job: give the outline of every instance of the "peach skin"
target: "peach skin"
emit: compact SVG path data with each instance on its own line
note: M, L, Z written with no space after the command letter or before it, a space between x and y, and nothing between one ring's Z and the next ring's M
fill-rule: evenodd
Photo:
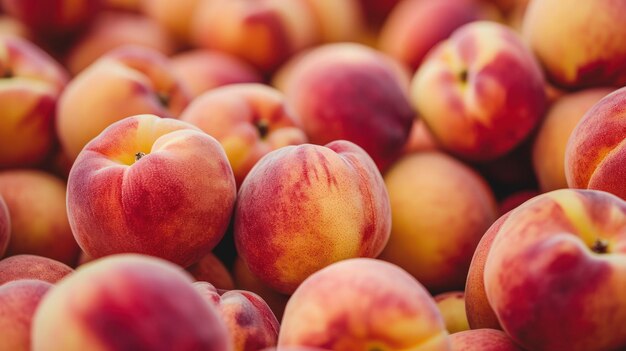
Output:
M624 167L626 160L626 110L626 87L617 90L601 99L589 109L578 123L570 135L567 144L565 152L565 177L570 188L583 188L601 190L610 192L626 200L626 184L624 180L626 176L626 167Z
M405 156L393 165L384 177L391 204L392 229L389 241L379 258L398 265L410 273L431 292L436 293L463 289L472 256L480 239L489 226L497 219L497 207L495 198L490 188L481 176L469 167L448 155L441 152L422 152Z
M282 93L275 89L258 83L240 84L216 88L197 97L182 113L179 119L195 125L218 140L224 148L234 173L238 187L254 165L266 154L284 146L302 144L308 142L307 137L301 129L293 112L288 106Z
M0 351L31 351L31 328L33 315L38 307L41 300L49 291L54 285L43 281L35 280L17 280L0 286L0 341Z
M68 74L63 67L44 51L25 39L3 34L0 38L0 74L2 78L2 84L0 88L0 122L0 169L39 166L45 159L51 155L56 143L54 124L56 103L69 78Z
M225 290L232 290L236 288L231 274L224 264L212 253L208 253L197 262L187 268L187 271L198 281L206 282L212 284L215 288Z
M66 198L66 183L61 179L43 171L32 169L12 169L10 170L0 171L0 194L4 199L8 208L11 219L11 238L6 252L7 256L22 254L33 254L51 258L72 266L79 255L79 248L74 237L67 217Z
M74 161L85 145L111 124L129 116L140 114L154 114L161 117L177 117L187 105L191 98L186 88L172 72L169 59L154 49L138 46L123 46L110 51L84 70L71 81L61 95L57 109L56 129L62 146L69 158Z
M499 330L489 329L475 329L461 332L450 335L450 339L452 346L452 351L524 351L519 347L503 332Z
M5 201L0 193L0 259L4 256L10 240L11 226L11 222L10 215L8 211L8 208Z
M544 112L546 101L544 76L540 66L530 50L513 30L501 24L485 21L478 21L461 26L449 38L435 46L429 53L413 77L411 89L412 102L442 148L455 155L471 161L488 161L504 156L525 140L539 123Z
M562 96L553 103L548 110L539 129L532 147L532 154L533 168L538 180L541 192L545 192L568 187L565 171L565 149L570 136L575 127L589 109L605 96L614 90L609 88L593 88L570 93Z
M467 318L465 304L465 299L463 291L452 291L443 293L434 296L434 299L443 318L447 329L450 334L456 333L470 329Z
M370 350L393 351L440 351L450 350L448 335L442 318L433 299L422 285L409 274L397 266L380 260L365 258L357 258L337 262L313 274L300 285L288 302L282 322L278 342L278 351L283 347L300 346L317 347L338 351Z
M581 0L576 2L576 6L572 8L569 3L559 0L535 0L530 1L524 15L522 31L524 37L544 67L550 80L557 85L574 90L597 86L613 86L620 87L626 85L626 27L621 24L626 13L626 3L621 1L607 0Z
M484 285L487 298L504 331L523 349L540 351L547 350L587 351L596 350L622 350L626 345L626 326L619 322L626 319L626 301L623 289L626 284L625 236L626 230L626 202L618 197L606 192L594 190L561 189L539 195L510 212L495 236L484 265Z
M213 249L226 231L235 201L236 191L234 177L223 149L215 139L187 122L150 115L138 115L128 117L109 126L86 146L75 162L68 179L67 205L69 221L76 239L81 247L90 257L97 258L116 253L133 252L157 256L170 260L185 267L194 263Z
M32 351L132 350L233 351L224 321L220 318L219 313L194 287L192 277L179 266L158 258L133 254L121 254L99 259L82 266L74 273L58 283L43 299L34 315L32 327Z
M142 0L140 3L140 10L146 16L151 19L175 38L182 44L189 44L191 37L191 23L190 19L193 18L198 7L203 1L199 0L179 0L175 1L167 0Z
M72 268L65 264L49 258L35 255L14 255L0 260L0 285L11 281L23 279L34 279L48 282L54 284L74 271Z
M356 257L375 257L380 254L389 237L391 222L389 199L383 180L373 161L362 148L348 141L339 140L323 146L308 144L284 147L267 154L254 166L240 187L234 217L234 234L237 251L252 273L268 286L282 293L292 293L301 282L312 273L336 261Z

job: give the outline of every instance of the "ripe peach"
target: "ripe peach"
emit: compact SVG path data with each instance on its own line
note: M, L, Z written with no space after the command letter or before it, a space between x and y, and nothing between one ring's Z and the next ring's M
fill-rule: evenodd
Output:
M31 351L31 328L33 316L43 296L52 288L52 284L37 280L17 280L0 286L0 341L0 351Z
M73 166L68 179L67 204L69 221L76 239L83 250L93 258L124 252L136 252L165 258L186 267L197 261L212 250L222 237L227 227L235 201L236 191L234 177L223 149L215 139L188 123L152 115L140 115L128 117L109 126L97 137L85 146Z
M167 0L142 0L140 6L141 10L147 17L152 19L181 43L189 43L191 35L191 20L197 10L199 5L204 1L200 0L179 0L175 1ZM203 0L206 2L211 0Z
M327 1L311 0L305 0L306 4L310 7L311 12L317 23L321 42L325 43L334 42L343 42L359 40L364 34L365 28L365 19L358 0Z
M14 255L0 260L0 285L12 281L22 279L35 279L48 282L53 284L74 271L67 265L58 261L45 257L34 255Z
M208 282L218 289L229 290L235 289L235 285L232 276L224 264L212 253L208 253L197 262L187 268L187 271L198 281Z
M225 52L240 57L266 73L274 70L296 52L314 44L319 40L319 30L308 6L303 0L264 0L251 2L246 0L213 0L200 2L192 19L191 30L192 41L196 46Z
M309 275L334 262L351 257L375 257L381 252L389 237L391 218L388 195L381 176L372 160L363 149L348 141L340 140L323 146L308 144L284 147L269 153L260 160L250 172L240 187L234 215L234 235L238 252L253 274L270 287L282 293L291 293Z
M505 332L523 349L540 351L545 350L618 350L626 346L626 327L617 322L626 319L626 304L623 297L623 288L626 284L626 267L623 262L624 242L624 230L626 226L626 201L604 191L588 190L560 189L537 196L511 212L496 234L486 259L484 267L484 285L487 298Z
M567 143L572 132L587 111L602 98L614 90L607 88L595 88L569 93L559 98L551 105L544 118L534 142L532 153L533 167L541 189L544 192L568 187L564 169L565 151Z
M589 109L578 123L569 137L565 152L565 174L568 186L572 188L582 188L602 190L612 193L626 200L626 186L624 182L626 169L623 165L626 161L626 116L626 87L617 90L601 99Z
M222 318L226 323L232 343L234 351L257 351L264 348L275 346L277 342L279 327L279 323L269 307L261 297L251 292L242 290L232 290L221 293L212 285L206 282L197 282L193 284L208 301L218 309Z
M11 228L11 222L10 215L8 211L8 208L5 201L0 193L0 258L4 256L10 240Z
M403 148L403 154L408 154L416 152L427 151L436 151L438 147L436 140L435 140L425 124L422 119L417 119L413 124L407 141Z
M543 73L537 61L518 35L506 26L494 22L478 21L460 27L446 40L434 47L417 71L412 81L411 94L414 105L434 136L445 150L465 159L476 161L493 160L508 153L528 137L543 115L546 102Z
M499 214L503 215L517 207L525 202L530 199L540 194L537 190L529 189L514 192L504 198L499 202L498 209Z
M278 73L276 85L285 93L288 102L301 120L303 128L312 143L323 144L342 139L351 141L364 148L383 172L400 154L408 138L414 117L414 112L408 100L408 75L389 57L375 50L359 44L349 43L337 43L320 46L301 55L286 65L285 69Z
M259 72L253 67L238 57L221 52L212 50L200 49L194 49L180 53L171 57L171 66L174 71L188 88L193 96L196 97L207 91L220 86L238 83L262 83L262 78Z
M42 50L27 40L14 36L0 36L0 74L3 83L0 89L0 119L1 123L0 134L0 168L14 168L40 165L52 152L56 141L54 129L55 107L57 101L69 78L67 72L50 56Z
M67 218L66 201L66 182L52 175L38 170L14 169L0 172L0 194L4 199L8 208L11 219L11 238L6 252L8 256L19 254L33 254L48 257L70 265L74 263L79 253L79 248L74 238Z
M239 84L217 88L198 97L181 113L180 120L192 123L218 140L224 148L234 173L236 182L239 186L253 166L265 155L269 152L288 145L297 145L307 142L307 137L300 128L293 113L286 104L284 95L280 91L258 83Z
M108 52L122 46L129 45L136 45L146 47L157 51L165 55L172 55L176 48L176 44L171 36L154 21L138 14L115 12L108 11L98 16L92 25L70 48L65 61L67 67L72 74L76 75Z
M497 219L497 207L494 195L484 180L472 169L448 155L440 152L423 152L405 156L395 163L385 175L385 181L391 204L392 229L389 241L379 258L396 264L408 271L430 291L437 292L461 290L464 286L472 255L480 239L489 226Z
M530 2L524 16L522 31L525 38L545 68L549 79L558 85L573 89L607 85L620 87L626 84L626 27L622 25L622 19L626 13L626 3L612 0L580 0L573 9L569 2L558 0L536 0Z
M185 350L228 351L232 350L226 327L217 310L202 297L193 286L191 276L178 266L157 258L132 254L108 256L82 266L74 273L58 283L43 299L33 318L32 333L32 351L55 350L71 351L80 350Z
M452 347L451 351L524 351L514 343L507 335L507 334L499 330L489 329L476 329L474 330L469 330L453 334L450 337Z
M446 328L450 334L452 334L470 329L467 318L465 306L465 300L463 291L451 291L435 295L434 299L443 318Z
M82 148L109 125L126 117L138 114L154 114L161 117L177 117L187 105L191 97L176 75L172 73L169 59L157 51L146 47L132 46L123 46L108 53L79 74L71 81L61 95L57 109L57 132L64 150L71 160L75 160Z
M278 342L279 348L291 346L305 346L326 348L338 351L371 350L450 350L450 345L444 323L433 299L419 282L399 267L383 261L365 258L357 258L337 262L313 274L300 285L288 302L282 322Z

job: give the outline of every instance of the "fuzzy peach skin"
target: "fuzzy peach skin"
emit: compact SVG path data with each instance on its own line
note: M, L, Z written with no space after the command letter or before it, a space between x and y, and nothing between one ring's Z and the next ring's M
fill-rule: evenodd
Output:
M313 274L302 283L290 298L281 325L278 342L279 348L285 346L305 346L326 348L337 351L372 350L433 351L450 349L448 335L442 318L433 299L422 285L404 270L390 263L370 258L358 258L344 260L333 264Z
M193 286L191 276L181 268L169 262L154 257L131 254L121 254L107 257L82 266L73 274L60 282L45 296L35 314L32 326L32 351L117 350L184 350L233 351L225 324L216 308L207 302Z
M475 250L471 261L467 277L464 291L465 295L465 307L468 323L471 329L476 329L485 328L502 330L496 315L490 305L485 291L484 278L484 268L487 257L494 239L501 227L508 217L510 213L509 211L498 218L489 228L482 237Z
M380 254L388 240L391 227L391 215L388 195L381 176L372 160L363 149L348 141L339 140L323 146L308 144L283 147L264 156L250 172L240 187L234 215L234 237L237 251L252 273L265 284L282 293L292 293L303 280L316 271L336 261L356 257L375 257Z
M341 139L352 141L362 147L374 160L382 172L400 155L408 138L415 115L408 99L408 74L394 60L378 51L359 44L349 43L336 43L320 46L293 59L279 72L274 84L285 93L288 102L300 119L304 130L312 143L322 144Z
M46 257L34 255L14 255L0 260L0 285L11 281L23 279L34 279L48 282L53 284L57 282L74 271L70 266L55 260Z
M360 0L327 1L309 0L305 0L306 4L310 7L312 14L316 20L320 37L321 43L354 41L358 40L364 35L365 29L365 18L360 6Z
M470 329L469 326L465 309L465 300L463 291L451 291L443 293L434 296L434 299L441 314L444 320L444 322L449 333L452 334Z
M236 288L231 274L224 264L212 253L208 253L197 262L187 268L187 271L198 281L208 282L218 289L227 290L232 290Z
M238 256L235 260L233 266L232 271L236 286L237 289L249 291L253 292L261 297L269 306L279 321L281 320L284 313L284 310L289 298L289 295L282 294L272 289L260 281L248 268L243 260Z
M11 220L10 215L8 211L8 208L4 199L0 193L0 259L4 256L10 240L11 228Z
M405 156L394 164L385 175L385 182L391 204L392 229L389 241L379 258L396 264L409 272L433 293L463 289L472 256L480 239L489 226L497 219L497 206L493 193L483 178L472 169L448 155L441 152L423 152Z
M103 0L85 0L81 1L69 0L48 0L44 1L36 0L1 0L1 4L4 11L13 17L18 19L40 37L45 38L61 39L65 36L74 34L87 27L103 6Z
M524 351L519 347L503 332L499 330L489 329L483 329L469 330L453 334L449 337L452 345L452 351Z
M15 36L4 35L0 37L0 74L2 78L0 86L0 123L0 169L31 166L39 165L53 150L55 143L54 121L56 103L69 78L67 72L50 56L42 50L27 40Z
M57 177L45 172L37 170L14 169L0 172L0 194L4 199L8 208L11 219L11 238L6 252L7 256L19 254L33 254L48 257L72 266L78 256L79 248L73 236L67 216L66 201L66 183Z
M176 1L166 0L140 0L140 11L146 16L152 19L181 43L189 43L191 36L191 21L198 7L203 2L212 1L214 0L180 0Z
M227 228L235 201L236 191L234 177L223 149L215 139L190 124L173 119L163 119L153 115L139 115L126 118L109 126L86 146L75 162L68 179L67 205L70 224L75 237L82 249L93 258L124 252L136 252L165 258L185 267L194 263L213 249L222 237Z
M419 66L430 49L440 42L448 38L452 32L462 25L479 20L496 19L498 12L494 8L475 0L440 0L436 1L408 0L399 3L388 16L380 32L378 46L381 50L408 66L414 72Z
M277 342L279 329L279 323L272 311L262 298L256 294L248 291L240 290L232 290L221 293L212 285L206 282L197 282L193 284L206 299L218 309L222 318L226 323L230 336L234 351L257 351L264 348L275 346Z
M478 21L460 27L446 40L441 42L432 49L413 77L411 89L412 102L441 146L446 150L460 157L475 161L489 161L504 155L521 143L539 123L546 105L543 74L537 61L518 35L506 26L494 22Z
M138 14L108 11L99 15L89 29L83 33L71 47L64 61L70 72L75 75L113 49L126 45L137 45L150 48L168 56L173 54L177 48L177 44L168 32L159 26L155 21Z
M408 154L416 152L427 151L436 151L438 147L437 143L425 124L420 118L413 123L408 139L403 148L403 154Z
M240 83L261 83L263 79L258 71L253 67L238 57L214 50L198 49L184 51L171 57L171 67L189 89L192 95L196 97L211 89L226 85Z
M23 23L12 17L6 14L0 14L0 35L10 35L19 37L28 40L33 40L33 35L29 30Z
M196 11L191 20L191 34L192 42L198 47L219 50L240 57L264 72L270 72L274 70L296 52L317 43L320 35L317 25L309 7L304 0L292 0L288 1L272 0L249 1L245 0L212 0L202 2L197 6Z
M250 170L264 155L283 146L303 144L308 141L307 137L300 127L293 112L287 105L285 97L280 91L259 83L250 83L227 86L216 88L197 97L180 115L180 119L195 125L218 140L224 148L234 173L236 182L239 186Z
M111 124L126 117L139 114L154 114L161 117L177 117L190 101L191 96L178 77L174 75L168 58L156 50L138 46L123 46L111 51L84 70L71 81L61 95L57 109L56 129L63 149L73 162L85 145Z
M0 286L0 341L0 351L31 351L31 326L33 316L42 298L52 288L53 284L38 280L18 280Z
M532 154L533 168L538 180L541 191L545 192L568 187L564 169L565 149L571 133L587 111L601 99L614 90L609 88L593 88L566 94L559 98L551 105L544 118L533 144Z
M624 180L626 176L626 169L624 165L626 161L626 110L626 87L617 90L603 98L590 108L578 123L570 135L566 146L564 163L567 183L570 188L584 188L601 190L610 192L626 200L626 184Z
M544 66L549 78L558 85L573 89L608 85L620 87L626 84L626 28L621 24L626 11L626 2L610 0L586 0L578 1L575 8L570 7L568 2L557 0L536 0L530 2L524 16L522 32L526 40Z
M522 348L530 350L566 350L570 351L613 350L623 349L626 344L626 327L620 322L626 319L626 301L622 290L626 283L626 268L624 236L626 232L626 202L616 196L603 191L562 189L540 195L512 211L495 236L484 267L484 282L487 298L505 332Z

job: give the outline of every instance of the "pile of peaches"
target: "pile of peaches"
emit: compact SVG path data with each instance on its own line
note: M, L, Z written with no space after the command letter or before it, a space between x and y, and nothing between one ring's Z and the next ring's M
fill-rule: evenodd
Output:
M597 0L0 0L0 351L149 350L204 351L626 351L626 1Z

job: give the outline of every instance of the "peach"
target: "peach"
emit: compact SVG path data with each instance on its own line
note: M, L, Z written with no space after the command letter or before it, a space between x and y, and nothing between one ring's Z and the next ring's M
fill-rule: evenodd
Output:
M517 207L525 202L530 199L540 194L537 190L530 189L513 192L504 198L500 201L498 207L500 215L503 215Z
M502 328L487 298L484 282L484 267L490 249L494 239L500 228L511 212L507 212L498 218L489 228L482 237L474 252L468 273L464 292L465 296L465 306L468 323L471 329L476 329L485 328L502 330Z
M4 256L10 240L11 228L11 220L10 215L8 211L8 208L4 199L0 193L0 258Z
M157 51L146 47L132 46L123 46L108 53L79 74L70 82L59 99L56 127L63 149L73 162L85 145L111 124L126 117L139 114L154 114L161 117L175 117L179 115L192 98L177 76L172 73L169 59Z
M231 290L235 289L235 285L232 276L224 264L212 253L208 253L197 262L187 268L187 271L198 281L202 281L207 282L219 289L227 290Z
M190 19L194 16L196 10L203 0L180 0L175 1L167 0L141 0L140 9L147 17L152 19L173 36L181 43L188 43L191 36L191 23ZM214 0L204 0L205 2Z
M564 169L565 149L571 133L587 111L602 98L614 90L607 88L595 88L569 93L559 98L552 104L547 112L539 129L532 148L532 154L533 168L539 183L540 190L544 192L568 187Z
M22 279L34 279L48 282L54 284L74 271L66 264L46 257L34 255L14 255L0 260L0 285L12 281Z
M138 115L125 118L111 125L84 147L73 166L69 176L67 188L67 205L69 221L76 239L81 247L89 256L96 258L116 253L133 252L163 257L185 267L196 262L214 248L226 231L235 201L236 191L234 177L223 149L215 139L192 125L178 120L148 115Z
M240 57L264 72L270 72L274 70L296 52L319 42L319 30L308 6L304 0L292 0L288 1L276 0L249 1L245 0L212 0L202 2L196 7L196 12L192 18L191 31L192 42L199 47L218 50Z
M497 11L476 0L440 0L436 1L414 0L408 0L399 3L388 16L381 30L379 37L379 47L384 52L408 66L413 72L417 69L428 52L438 43L446 39L460 26L475 21L496 18Z
M476 329L474 330L469 330L453 334L449 337L452 345L452 351L524 351L519 347L503 332L499 330L489 329Z
M262 78L259 72L249 64L235 56L213 50L201 49L195 49L182 52L171 57L171 65L173 70L188 88L193 96L196 97L211 89L226 85L240 83L262 83Z
M451 291L435 295L434 299L443 318L447 329L450 334L456 333L470 329L469 326L465 309L465 300L463 291Z
M249 269L243 260L239 257L237 257L234 262L232 270L237 289L249 291L253 292L261 297L269 306L278 320L281 320L284 312L285 307L289 299L289 295L282 294L272 289L261 282Z
M569 3L559 0L537 0L530 2L524 16L522 32L527 42L543 65L550 80L558 85L572 89L578 89L595 86L613 86L620 87L626 85L626 28L622 24L622 19L626 12L626 3L612 0L586 0L578 1L573 9Z
M37 280L20 280L0 285L0 341L0 351L31 351L31 340L30 342L32 319L34 314L42 298L52 288L52 284Z
M370 28L375 31L382 26L390 14L398 4L402 2L402 0L358 0L361 6L361 10L366 19L366 20Z
M251 292L242 290L232 290L221 293L212 285L206 282L197 282L193 284L206 299L218 309L228 328L234 351L257 351L264 348L275 346L277 341L279 328L279 323L270 308L260 296Z
M380 254L389 237L391 222L389 199L383 180L374 163L363 149L348 141L339 140L323 146L308 144L283 147L264 156L250 172L240 187L234 215L234 235L237 251L252 273L268 286L282 293L292 293L303 280L316 271L334 262L353 257L375 257Z
M31 30L39 36L48 39L66 39L65 37L69 35L75 34L87 27L102 7L104 0L85 0L81 1L67 0L48 0L44 1L36 0L2 0L1 4L4 11L24 24Z
M253 166L265 155L269 152L288 145L296 145L306 143L308 139L297 123L293 111L287 106L284 95L276 89L257 83L239 84L217 88L198 97L181 113L180 119L195 125L218 140L224 148L234 173L236 182L239 186Z
M540 121L546 105L543 74L537 61L518 35L506 26L494 22L478 21L461 26L449 38L434 47L414 75L411 88L412 102L442 148L459 157L474 161L489 161L505 155L525 140Z
M425 124L422 119L417 119L413 124L407 141L404 146L403 150L403 154L408 154L416 152L427 151L436 151L438 147L437 143Z
M626 187L624 180L626 169L624 165L626 158L626 145L624 141L626 134L626 87L617 90L601 99L588 110L575 127L570 135L566 146L564 163L567 183L570 188L582 188L602 190L612 193L626 200Z
M8 256L19 254L32 254L48 257L70 265L78 258L79 248L73 236L67 216L66 203L66 183L57 177L42 171L13 169L0 172L0 194L4 197L11 219L11 238L6 252Z
M52 153L56 141L54 128L55 110L56 103L69 78L67 72L52 57L30 42L18 36L0 36L0 73L3 83L0 89L0 105L2 109L0 113L0 168L8 168L27 167L39 165Z
M379 258L396 264L409 272L428 289L435 293L463 289L472 256L480 239L489 226L497 219L497 206L493 193L482 177L469 167L442 152L423 152L405 156L395 163L385 175L385 182L391 204L392 231L389 241Z
M298 287L288 302L282 322L278 342L279 347L298 346L320 347L340 351L369 350L450 350L448 335L442 318L433 299L422 285L409 274L397 266L383 261L367 258L354 258L335 263L313 274Z
M0 35L11 35L15 36L20 37L27 40L33 40L32 34L26 26L22 23L16 19L8 15L4 14L0 14Z
M74 273L58 283L42 300L33 318L32 331L32 351L55 350L73 351L78 350L185 350L228 351L232 350L226 327L217 310L202 297L193 286L191 276L178 266L158 258L132 254L122 254L97 260L81 267Z
M316 20L320 37L322 43L353 41L357 40L364 35L365 27L365 19L358 0L327 1L311 0L306 0L307 5L310 6L311 12Z
M523 349L540 351L545 350L619 350L626 346L626 327L618 322L626 319L626 301L622 290L626 283L626 265L622 257L625 248L624 233L626 226L626 202L611 193L595 190L560 189L537 196L511 212L496 234L486 259L484 270L484 285L487 298L505 332Z
M72 74L76 75L108 52L122 46L129 45L137 45L152 49L166 55L170 55L174 53L177 45L172 37L154 21L138 14L115 12L108 11L101 14L95 19L93 24L71 47L65 59L66 66Z
M303 128L312 143L324 144L341 139L352 141L363 148L374 160L382 172L401 154L404 145L408 139L415 114L408 101L408 76L393 59L375 50L359 44L349 43L337 43L320 46L299 56L286 65L285 69L278 73L276 84L285 93L287 100L301 120Z

